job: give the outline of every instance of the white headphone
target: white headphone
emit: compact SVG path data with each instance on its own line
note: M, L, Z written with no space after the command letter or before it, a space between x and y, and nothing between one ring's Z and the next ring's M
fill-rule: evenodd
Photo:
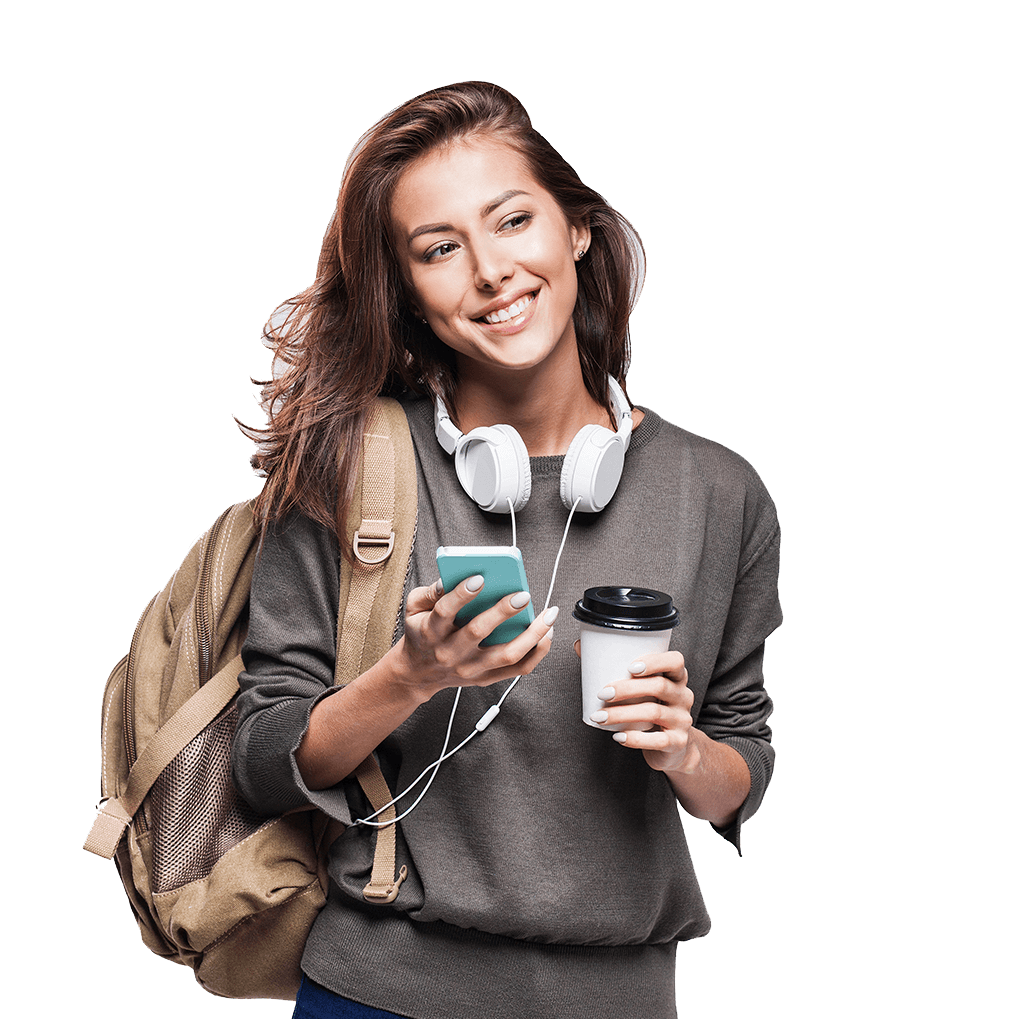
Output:
M509 499L514 513L526 506L531 490L531 476L528 453L521 437L513 426L502 424L474 428L466 436L453 424L442 401L437 397L435 409L435 432L442 449L455 456L455 471L464 490L485 512L507 511ZM632 429L632 412L622 388L612 376L608 376L610 397L618 420L617 432L596 424L585 425L574 437L565 456L560 485L560 494L564 504L570 511L577 501L579 511L598 512L608 504L618 486Z

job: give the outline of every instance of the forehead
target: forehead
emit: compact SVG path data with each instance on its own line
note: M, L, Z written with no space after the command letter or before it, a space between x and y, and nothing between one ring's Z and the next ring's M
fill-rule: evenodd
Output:
M545 189L536 182L518 151L509 145L492 139L472 138L463 140L425 154L416 159L401 176L394 194L392 209L395 225L402 230L430 223L450 223L472 215L477 218L481 209L503 192L517 190L553 202Z

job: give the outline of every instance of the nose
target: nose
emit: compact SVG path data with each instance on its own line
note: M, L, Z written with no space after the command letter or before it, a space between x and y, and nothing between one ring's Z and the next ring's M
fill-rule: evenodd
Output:
M475 268L475 284L478 289L490 292L500 290L505 282L513 276L513 262L503 243L484 239L474 250Z

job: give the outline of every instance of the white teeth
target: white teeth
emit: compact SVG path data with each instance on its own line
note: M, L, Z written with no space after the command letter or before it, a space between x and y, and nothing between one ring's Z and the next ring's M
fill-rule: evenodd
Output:
M534 298L534 294L530 294L503 309L502 309L484 316L484 321L490 324L499 324L515 318L525 310Z

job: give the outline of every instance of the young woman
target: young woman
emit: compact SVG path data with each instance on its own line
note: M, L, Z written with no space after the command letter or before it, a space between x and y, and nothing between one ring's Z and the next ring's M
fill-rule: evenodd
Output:
M776 589L779 533L773 504L752 468L729 450L681 430L625 398L629 314L642 278L642 250L633 229L535 132L518 100L495 85L473 82L433 90L392 111L362 138L348 164L313 286L288 304L269 331L278 370L264 392L270 420L254 463L268 475L258 509L266 534L254 581L234 761L238 787L257 809L273 814L311 802L348 827L331 851L331 896L308 938L297 1016L405 1016L417 1019L674 1016L675 945L709 930L678 814L677 803L733 841L760 803L773 766L762 667L764 641L781 619ZM418 517L404 612L392 650L348 687L333 690L339 540L365 412L379 394L402 395L417 459ZM573 606L585 589L603 585L642 586L670 593L681 615L669 651L626 661L626 678L597 693L606 704L594 721L636 727L615 733L583 724ZM455 745L519 677L496 722L444 764L426 796L397 825L398 861L408 872L393 903L369 904L362 896L375 829L357 822L371 812L349 775L372 750L394 790L404 790L439 757L452 719ZM438 545L511 545L514 518L537 619L504 645L480 642L526 604L526 593L507 597L460 628L454 618L482 586L477 576L444 593L434 559ZM471 430L501 425L524 481L512 502L484 503L473 479L454 470ZM615 431L625 464L599 492L562 472L590 424Z

